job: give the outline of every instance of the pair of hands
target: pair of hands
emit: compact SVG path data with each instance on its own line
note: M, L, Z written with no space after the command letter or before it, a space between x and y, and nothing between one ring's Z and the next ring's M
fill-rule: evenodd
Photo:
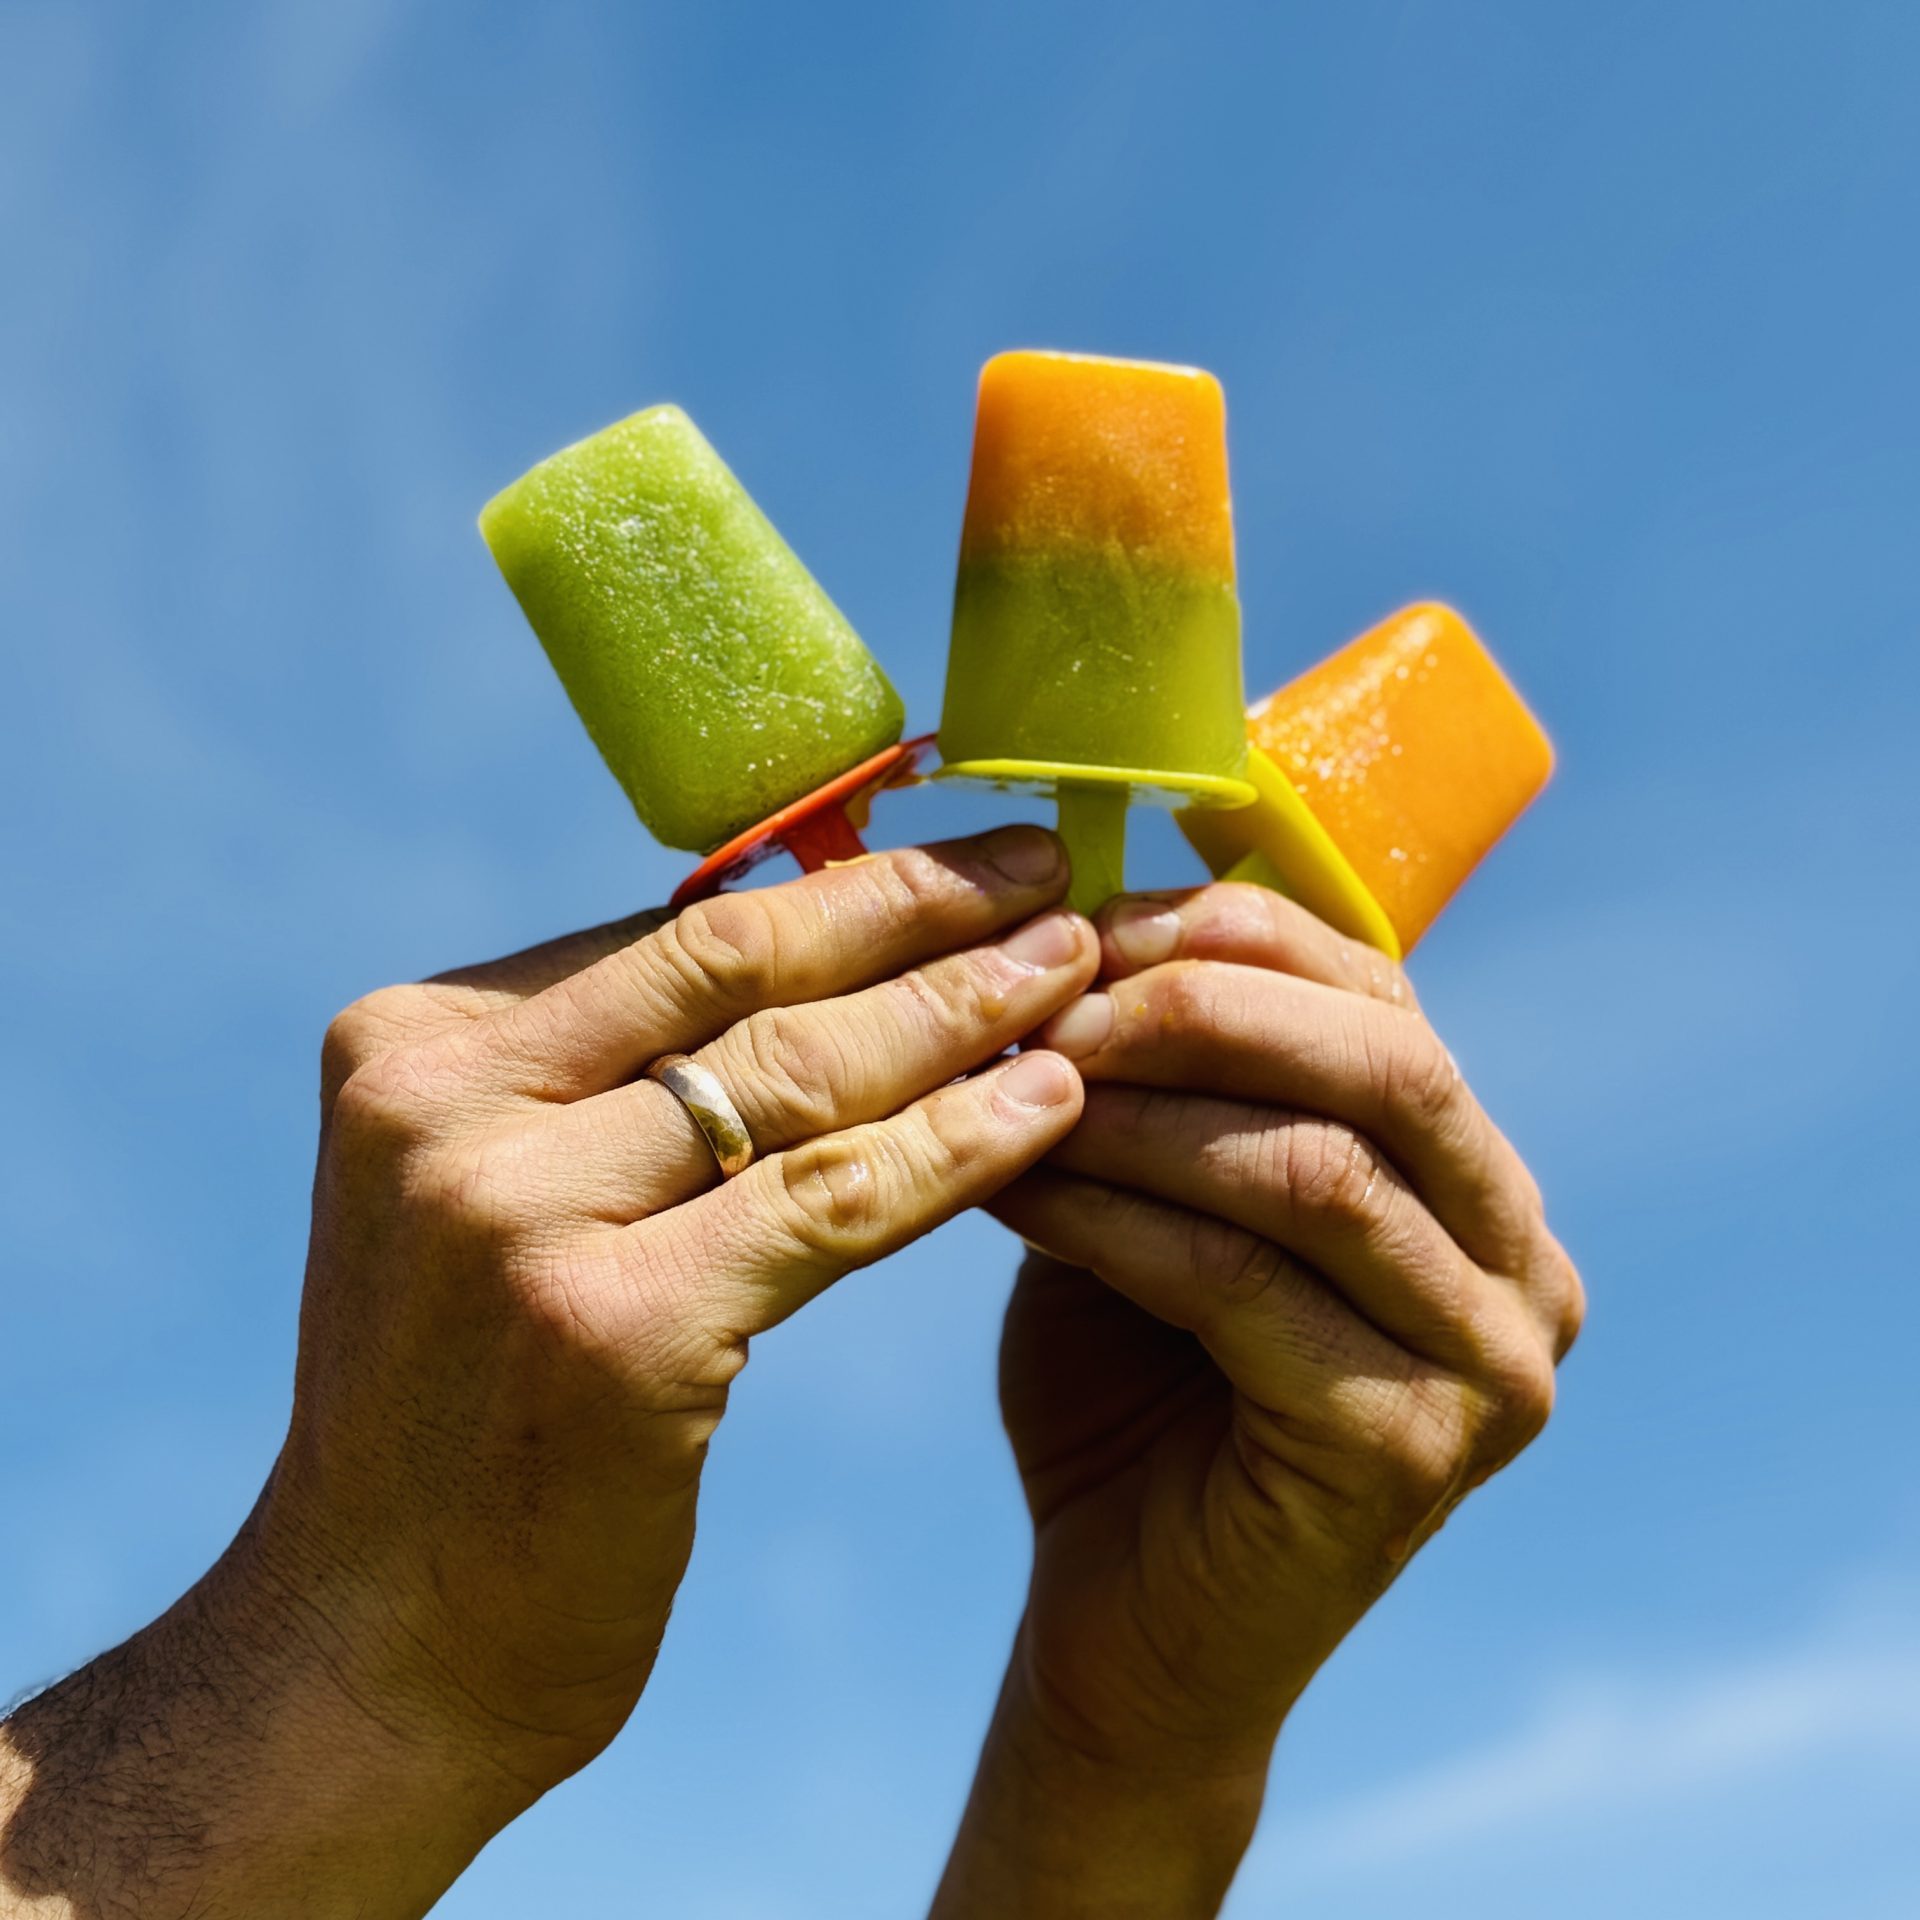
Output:
M1251 1832L1274 1736L1304 1682L1449 1507L1539 1429L1581 1297L1523 1167L1466 1091L1398 971L1271 894L1231 886L1109 907L1097 928L1062 909L1066 863L1051 835L1019 827L612 926L357 1004L328 1033L312 1245L290 1436L253 1516L210 1576L151 1629L16 1715L0 1744L0 1893L65 1895L74 1911L418 1914L496 1830L611 1740L644 1688L691 1545L700 1468L751 1341L834 1282L972 1205L987 1205L1029 1243L1004 1337L1002 1403L1037 1530L1030 1600L938 1913L1211 1913ZM724 1186L692 1121L642 1069L677 1050L713 1068L745 1116L761 1158Z

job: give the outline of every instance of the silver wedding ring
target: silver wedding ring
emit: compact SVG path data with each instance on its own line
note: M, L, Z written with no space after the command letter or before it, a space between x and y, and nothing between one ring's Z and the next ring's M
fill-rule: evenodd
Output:
M709 1143L723 1178L732 1178L751 1164L755 1152L752 1139L736 1107L716 1075L686 1054L664 1054L646 1069L647 1076L663 1086L680 1101Z

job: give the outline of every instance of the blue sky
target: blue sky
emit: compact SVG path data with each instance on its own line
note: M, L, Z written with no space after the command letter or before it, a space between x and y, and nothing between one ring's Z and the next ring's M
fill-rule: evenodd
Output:
M663 397L686 404L933 723L977 363L1014 344L1197 360L1229 393L1250 685L1263 690L1413 596L1455 601L1491 640L1557 736L1559 780L1416 957L1422 993L1474 1082L1535 1163L1594 1300L1550 1436L1452 1524L1317 1682L1291 1725L1233 1913L1710 1914L1908 1919L1920 1904L1908 1825L1920 1775L1920 1496L1915 1481L1915 723L1919 721L1920 151L1911 137L1920 14L1901 4L814 6L101 5L15 0L0 11L0 731L7 940L0 948L0 1443L0 1693L43 1679L135 1628L205 1567L251 1502L284 1422L323 1022L358 992L644 905L674 879L599 767L472 529L480 502L553 446ZM840 1291L757 1349L713 1457L697 1555L652 1692L614 1751L496 1843L442 1909L461 1918L654 1907L734 1920L911 1912L937 1872L1018 1606L1025 1539L989 1396L1009 1244L972 1219ZM885 816L899 838L967 829L1011 803L915 793ZM1137 876L1190 872L1172 832L1137 833Z

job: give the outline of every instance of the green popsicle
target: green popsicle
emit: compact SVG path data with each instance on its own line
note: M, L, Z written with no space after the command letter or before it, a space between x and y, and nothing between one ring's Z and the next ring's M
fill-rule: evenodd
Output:
M480 530L595 744L648 829L667 846L707 853L897 740L905 720L901 699L861 640L684 412L666 404L642 411L544 460L490 501L480 515Z

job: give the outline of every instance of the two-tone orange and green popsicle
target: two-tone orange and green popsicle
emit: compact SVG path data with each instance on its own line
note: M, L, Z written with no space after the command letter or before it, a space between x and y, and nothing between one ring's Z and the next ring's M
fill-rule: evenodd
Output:
M1049 352L1009 352L988 361L981 376L941 732L943 775L1055 793L1074 868L1072 902L1088 911L1122 886L1126 808L1131 798L1185 807L1244 806L1254 795L1248 782L1224 403L1218 381L1198 369Z
M1554 753L1537 721L1465 620L1445 606L1422 604L1404 609L1254 707L1247 716L1256 803L1231 813L1192 810L1179 816L1184 832L1217 876L1261 882L1289 894L1329 923L1397 958L1409 951L1461 884L1548 781Z
M667 846L732 858L709 877L715 885L779 837L808 865L861 851L845 809L861 800L861 782L844 777L895 752L905 715L899 696L858 636L684 411L665 404L647 409L545 459L488 503L480 518L481 532L597 747L647 827Z

